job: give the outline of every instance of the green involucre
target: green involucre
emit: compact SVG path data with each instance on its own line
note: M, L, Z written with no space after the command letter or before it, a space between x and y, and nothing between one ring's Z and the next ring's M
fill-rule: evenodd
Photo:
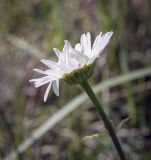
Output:
M93 62L92 64L86 65L79 69L75 70L68 74L65 74L63 79L68 83L71 84L78 84L89 78L90 78L93 73L94 69L94 65L95 65Z

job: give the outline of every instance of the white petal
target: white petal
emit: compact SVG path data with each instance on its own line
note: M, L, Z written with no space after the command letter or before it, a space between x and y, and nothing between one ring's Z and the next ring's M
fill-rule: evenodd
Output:
M59 58L61 54L61 51L59 49L55 48L53 48L54 51Z
M86 43L86 38L85 34L83 34L80 39L81 47L84 54L86 52L86 48L87 48L85 41Z
M45 79L35 81L35 83L34 83L36 88L37 88L50 82L54 80L55 80L55 78L47 77L49 78ZM43 77L42 76L42 78L43 78Z
M101 49L103 50L108 43L113 33L112 31L110 32L108 32L102 36L99 43L101 44Z
M51 81L48 86L45 93L44 98L44 102L46 102L48 96L52 83L52 81Z
M77 59L75 58L79 59L84 58L85 59L89 59L89 57L81 52L75 49L71 48L70 51L74 56L71 58L73 58Z
M58 78L61 76L60 72L61 74L61 70L57 70L57 68L53 70L51 70L49 69L44 72L47 74L47 75L55 78L55 77ZM58 66L58 68L59 68L59 67Z
M65 44L62 51L62 52L59 58L59 65L61 63L66 64L67 62L67 48Z
M45 59L41 59L43 60L39 60L44 64L48 66L48 67L52 69L56 69L57 65L57 63L56 62Z
M63 61L61 62L65 64L68 65L70 54L70 48L72 48L72 47L69 41L67 40L63 41L65 42L64 48L63 49L61 59L63 60L60 61L59 59L59 62Z
M66 47L71 48L72 47L70 42L68 40L64 40Z
M97 43L93 49L92 51L94 56L95 55L98 54L96 55L100 54L105 47L108 43L113 33L114 32L107 32L107 33L103 35L103 36L98 38Z
M57 63L49 60L43 59L40 61L43 63L54 70L56 73L59 73L58 69L60 69L64 72L68 72L70 70L66 67L63 67L62 64ZM62 54L61 53L61 55L62 55ZM61 57L61 56L60 55L60 57Z
M79 61L78 68L82 68L89 60L83 59L81 58Z
M99 37L101 37L102 33L101 31L100 33L95 39L92 49L94 49L98 41Z
M50 76L45 76L43 77L37 78L29 80L29 82L35 82L42 81L40 80L47 78L45 77L49 77Z
M53 86L53 90L57 97L58 95L59 97L59 80L55 80L54 82L53 80L52 88Z
M77 59L71 58L69 62L69 65L72 70L74 70L78 68L78 62L75 60Z
M50 70L50 69L43 71L39 69L32 69L35 71L42 74L54 77L58 77L59 79L60 75L59 72L58 72L55 70Z
M85 35L85 34L82 35L80 40L81 44L81 47L84 54L89 57L93 54L90 53L92 53L91 50L91 36L89 32Z
M35 84L35 88L37 88L50 82L51 81L53 80L50 79L48 79L42 82L38 82Z
M30 82L35 82L35 79L31 79L31 80L28 81Z
M82 52L82 49L80 43L78 43L75 45L75 49L80 52Z
M45 71L44 71L40 69L33 69L34 71L45 75L55 75L48 71L52 71L50 69Z
M69 49L66 45L65 54L65 64L69 65L68 64L68 59L69 55L68 57Z
M56 78L53 78L49 76L45 76L45 77L38 78L36 79L32 79L34 80L30 82L36 82L34 83L36 88L40 87L41 86L46 84L55 79Z
M89 51L91 51L91 36L89 32L88 32L86 36L87 38L87 46Z
M96 55L94 56L90 59L89 60L87 63L88 64L90 64L94 62L96 58L97 59L99 56Z
M43 71L39 69L33 69L34 71L42 74L46 74L45 71Z

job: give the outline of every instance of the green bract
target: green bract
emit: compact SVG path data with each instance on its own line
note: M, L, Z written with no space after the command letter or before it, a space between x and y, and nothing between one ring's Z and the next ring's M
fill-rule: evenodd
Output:
M94 67L95 63L91 63L93 64L86 65L83 67L79 69L75 70L68 74L65 74L63 78L63 81L64 79L67 83L72 84L79 84L85 80L91 77L92 73L93 75Z

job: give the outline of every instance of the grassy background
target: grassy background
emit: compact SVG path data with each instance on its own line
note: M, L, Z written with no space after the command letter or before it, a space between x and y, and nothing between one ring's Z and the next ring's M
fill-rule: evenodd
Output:
M108 46L104 51L103 56L97 62L95 72L90 80L92 84L97 84L103 81L109 80L113 77L117 77L123 74L127 74L140 69L151 67L151 0L116 0L114 1L108 0L31 0L1 0L0 3L0 159L4 159L11 151L16 149L19 144L50 117L76 96L83 91L77 86L71 86L61 81L60 96L56 97L51 91L47 102L43 103L43 97L46 87L41 87L36 89L28 82L31 78L39 76L31 70L36 67L43 68L40 62L40 58L45 58L56 59L55 54L51 51L54 47L62 49L64 39L68 39L73 45L78 42L81 34L88 31L92 33L93 40L100 31L106 32L112 30L114 34ZM22 160L87 160L117 160L117 155L113 145L108 135L104 130L103 124L100 125L99 119L90 101L86 101L82 105L71 113L40 138L16 159ZM151 160L151 96L151 76L146 76L102 91L97 95L102 99L104 109L116 127L121 121L130 116L130 118L117 133L129 160ZM92 136L85 140L82 138L99 133L99 136ZM107 55L106 62L102 60Z

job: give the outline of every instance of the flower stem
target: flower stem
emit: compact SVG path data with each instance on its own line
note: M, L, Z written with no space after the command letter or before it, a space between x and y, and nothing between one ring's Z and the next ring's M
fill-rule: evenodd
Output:
M93 91L87 80L86 80L81 83L80 84L87 94L94 104L96 108L104 123L106 127L106 128L108 131L117 150L118 153L121 160L126 160L126 158L123 151L118 139L112 126L103 109L101 106L99 101Z

